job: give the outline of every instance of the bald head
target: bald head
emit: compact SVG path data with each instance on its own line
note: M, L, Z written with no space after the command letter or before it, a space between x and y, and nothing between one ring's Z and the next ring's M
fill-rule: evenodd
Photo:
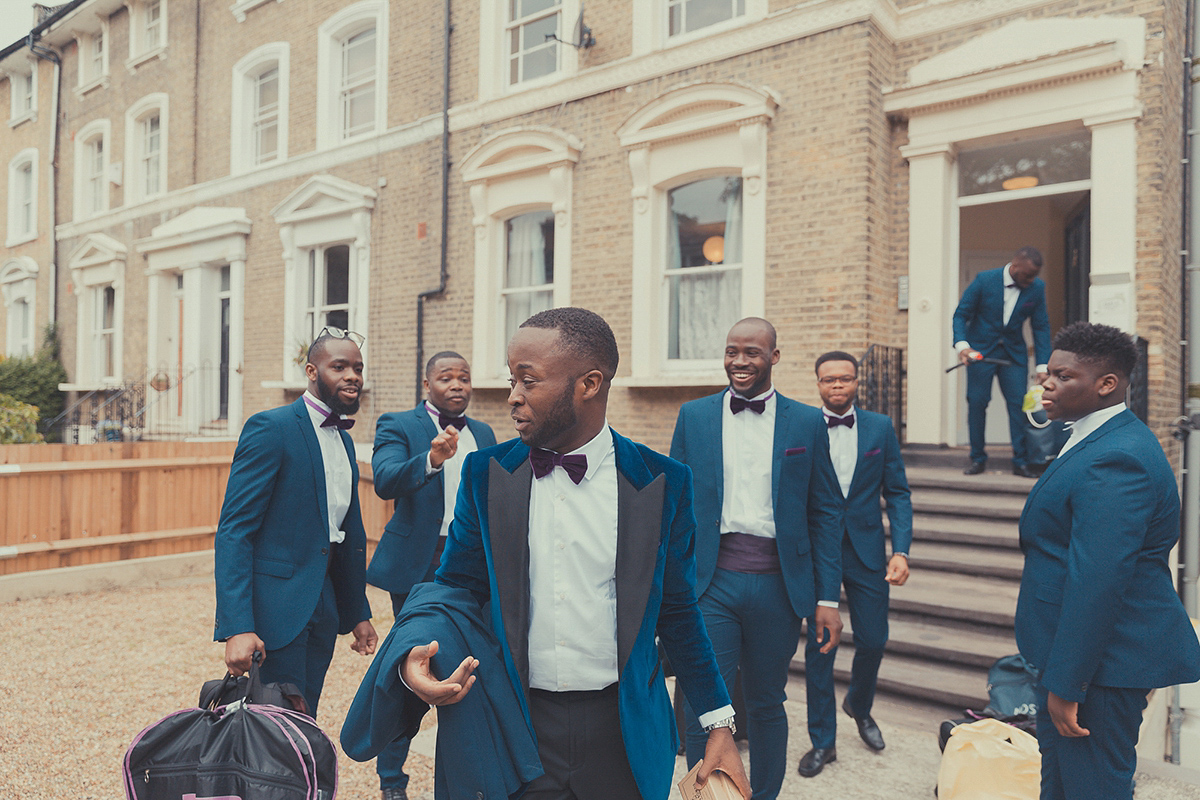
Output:
M769 351L777 348L777 335L774 326L767 320L757 317L748 317L739 321L730 329L729 337L736 335L740 337L746 335L765 334L769 343Z

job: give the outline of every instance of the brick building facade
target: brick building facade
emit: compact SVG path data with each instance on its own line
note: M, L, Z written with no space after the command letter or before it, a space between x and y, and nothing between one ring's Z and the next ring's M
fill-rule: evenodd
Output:
M20 42L0 56L0 104L20 83L20 64L37 67L38 114L0 134L11 181L34 150L36 231L17 242L10 187L8 248L0 273L8 321L18 285L35 292L34 327L57 318L73 396L127 383L149 385L148 433L235 436L246 415L293 399L303 383L295 355L325 321L345 324L367 335L368 389L355 438L369 443L379 412L409 407L416 400L419 355L455 348L474 361L476 414L506 432L504 342L515 320L546 305L582 305L603 314L614 328L622 354L609 419L621 431L665 451L679 404L725 385L719 347L729 322L756 313L777 324L783 356L775 377L783 393L813 403L812 360L827 349L903 348L907 369L905 434L909 443L958 444L966 439L961 376L942 371L953 362L949 316L969 277L1027 243L1044 250L1053 326L1084 317L1119 325L1147 340L1150 423L1173 450L1167 429L1180 408L1183 9L1165 0L636 0L592 0L581 25L579 0L451 0L448 4L334 0L83 0L63 7L35 32L36 46L61 59L61 69ZM418 342L418 295L440 287L444 217L445 284L424 301ZM443 218L443 118L449 164ZM15 352L12 322L0 327L6 352ZM586 25L596 42L578 48Z

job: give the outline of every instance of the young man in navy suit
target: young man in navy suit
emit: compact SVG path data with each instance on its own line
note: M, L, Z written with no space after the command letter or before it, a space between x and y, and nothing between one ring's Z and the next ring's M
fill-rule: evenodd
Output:
M1124 399L1138 354L1129 336L1116 328L1080 322L1063 328L1054 340L1042 402L1049 418L1074 422L1069 439L1029 494L1018 528L1025 561L1015 621L1016 640L1021 654L1040 674L1037 731L1042 757L1041 800L1131 799L1138 733L1150 689L1200 680L1200 644L1172 582L1169 555L1179 536L1180 506L1175 477L1155 435L1127 408Z
M658 635L681 683L708 730L702 781L716 768L730 775L746 798L750 790L731 730L733 713L694 595L692 487L687 468L618 434L606 425L607 397L619 361L615 339L605 320L581 308L558 308L538 313L524 322L507 346L512 388L508 400L519 438L469 455L464 465L460 495L436 583L469 590L481 605L490 602L492 624L509 677L536 738L543 774L527 786L522 800L664 799L671 789L676 747L674 721L655 641ZM477 660L469 656L440 681L429 668L438 645L412 647L400 668L404 684L424 702L439 705L460 701L475 684Z
M363 380L362 338L354 333L327 327L309 348L305 366L309 389L291 405L255 414L246 421L234 455L215 540L216 617L214 639L225 642L225 662L230 672L238 676L249 669L255 651L264 655L261 671L263 682L292 682L300 688L312 716L316 716L319 699L338 633L354 633L352 649L366 656L374 652L377 640L365 591L365 536L357 494L358 474L353 443L346 431L355 422L345 416L357 413Z
M379 497L397 502L367 571L367 583L388 590L396 617L414 584L431 581L440 559L457 496L463 460L470 453L497 443L489 425L466 417L472 393L470 368L466 359L456 352L443 351L428 359L423 384L428 399L409 412L382 414L378 420L372 462L375 492ZM410 742L402 737L380 752L376 762L383 800L405 800L409 777L403 770Z
M870 714L880 665L888 635L888 585L902 586L909 577L908 556L912 538L912 502L897 437L888 416L855 408L859 362L849 353L834 351L821 355L814 365L830 441L830 452L843 500L842 575L852 626L855 651L850 685L841 708L856 721L860 736L871 750L882 751L885 745L881 732ZM809 732L813 747L799 762L798 772L807 778L818 774L826 763L836 760L836 714L833 671L836 649L824 654L815 639L806 643L806 688ZM882 522L881 497L886 500L892 553L889 559L885 552L885 533Z
M744 318L728 332L723 359L730 389L682 405L671 442L671 456L691 467L696 487L696 584L701 610L727 686L741 669L750 747L751 782L754 800L776 798L786 772L788 725L784 704L790 660L795 656L805 617L812 619L809 636L827 652L837 645L842 627L838 607L841 577L842 502L830 456L826 424L819 410L781 396L772 385L772 368L780 359L774 326L762 318ZM689 702L687 709L687 759L693 765L704 755L703 731Z
M964 474L979 474L985 471L987 456L985 445L986 409L991 398L993 377L998 379L1007 410L1013 454L1012 469L1014 474L1030 478L1037 476L1027 465L1025 436L1026 422L1021 407L1027 380L1027 351L1022 329L1025 319L1029 320L1033 331L1038 380L1044 377L1050 350L1050 329L1046 307L1044 282L1037 277L1043 262L1039 250L1029 246L1019 249L1005 267L981 272L965 291L953 315L953 335L960 362L966 365L969 437L971 462ZM985 363L984 358L1011 361L1010 366Z

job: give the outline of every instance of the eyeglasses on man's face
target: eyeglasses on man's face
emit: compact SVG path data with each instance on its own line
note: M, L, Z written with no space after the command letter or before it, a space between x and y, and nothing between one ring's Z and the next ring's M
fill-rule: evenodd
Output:
M359 333L331 326L327 326L322 328L317 337L319 339L326 337L341 339L348 339L356 345L361 348L365 341L365 336Z
M831 386L837 384L848 385L857 382L857 376L851 375L844 375L842 376L826 376L819 378L819 383L826 386Z

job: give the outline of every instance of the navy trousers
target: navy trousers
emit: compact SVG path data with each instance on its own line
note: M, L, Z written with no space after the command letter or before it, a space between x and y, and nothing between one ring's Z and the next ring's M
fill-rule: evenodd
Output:
M339 619L334 588L331 579L327 573L317 605L310 620L294 640L282 648L267 653L260 672L263 683L290 682L299 687L307 702L310 715L315 718L327 670L331 661L336 644Z
M985 442L986 409L991 398L993 378L997 378L1004 398L1008 416L1013 455L1012 461L1014 466L1023 466L1027 462L1025 439L1026 419L1021 407L1026 388L1027 368L1025 364L1006 366L979 362L966 365L970 457L973 462L986 461L987 457Z
M787 765L788 722L784 706L789 664L797 649L803 621L793 612L781 574L746 574L718 568L699 603L722 676L727 686L734 686L739 667L742 673L750 754L750 778L753 800L773 800L779 795ZM689 702L685 707L687 726L686 750L689 768L702 759L707 739Z
M847 694L848 704L858 718L869 716L873 703L878 673L888 636L888 609L889 587L885 579L886 570L871 570L860 560L848 537L843 539L843 580L853 633L855 652L852 664L851 681ZM805 675L809 734L814 749L835 747L837 710L834 688L834 665L837 649L823 655L813 633L816 627L814 618L809 618L805 654L806 666Z
M1133 796L1133 778L1137 763L1136 746L1143 713L1148 703L1148 689L1112 688L1093 684L1079 708L1078 720L1081 726L1091 732L1087 737L1071 738L1059 736L1046 707L1047 691L1038 687L1037 737L1042 758L1040 800L1090 800L1095 797L1110 800L1130 800Z

